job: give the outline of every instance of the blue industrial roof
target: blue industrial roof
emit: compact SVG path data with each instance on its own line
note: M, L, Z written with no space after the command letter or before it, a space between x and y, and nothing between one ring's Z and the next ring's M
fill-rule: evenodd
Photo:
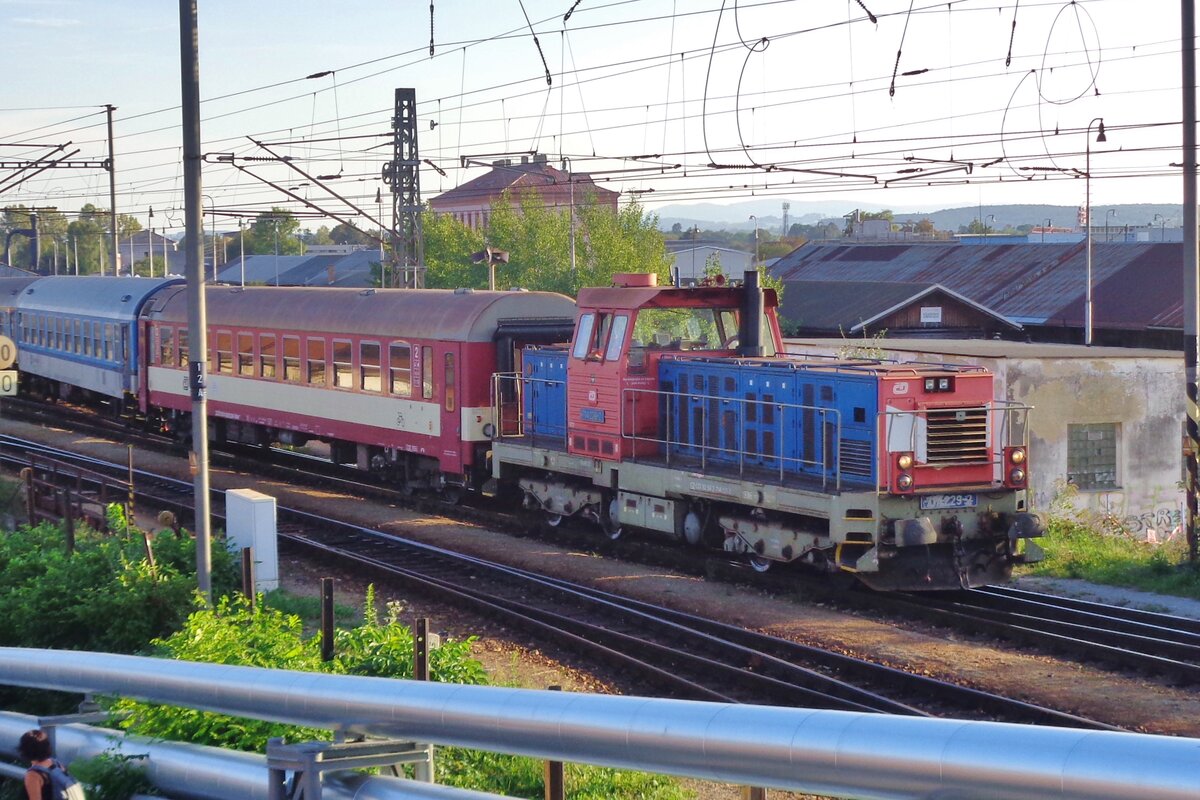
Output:
M831 244L807 243L779 260L769 272L781 280L938 284L1008 319L1022 324L1083 326L1086 286L1086 246L1082 243L1052 244L981 244L967 247L950 244ZM1092 243L1092 260L1094 317L1096 328L1141 329L1148 327L1182 329L1182 243Z

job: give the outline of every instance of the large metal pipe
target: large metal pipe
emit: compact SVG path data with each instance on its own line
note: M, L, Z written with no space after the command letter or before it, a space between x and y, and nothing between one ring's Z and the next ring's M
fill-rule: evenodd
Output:
M67 725L56 728L56 757L68 764L79 759L92 758L109 750L126 755L146 755L142 762L155 788L173 797L188 800L268 800L268 772L266 758L260 755L204 746L178 743L125 735L115 731L78 725ZM324 800L502 800L501 796L416 781L351 773L337 773L325 776L322 791ZM13 713L0 713L0 753L11 758L17 758L16 745L21 734L37 726L37 718ZM0 764L0 774L19 779L24 769Z
M1200 767L1200 739L963 721L445 684L271 670L96 653L0 648L0 683L117 695L262 719L568 761L599 764L710 780L844 797L885 799L947 797L999 800L1125 800L1136 796L1161 800L1193 800Z
M765 313L765 303L763 291L760 284L760 276L757 269L744 271L743 289L744 293L741 322L739 354L748 357L762 357L764 353L762 341L762 332Z

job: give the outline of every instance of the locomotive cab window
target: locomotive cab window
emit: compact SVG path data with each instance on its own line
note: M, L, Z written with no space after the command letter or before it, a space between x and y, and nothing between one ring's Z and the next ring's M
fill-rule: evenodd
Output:
M365 391L378 392L382 391L381 380L380 347L379 342L360 342L359 350L360 372L360 388Z
M401 397L411 397L411 346L406 343L395 342L390 345L389 365L391 393Z
M572 356L577 359L582 359L587 355L589 346L592 341L592 337L595 320L595 315L592 313L588 313L581 316L577 328L575 343L572 352Z
M632 347L659 350L709 351L730 349L736 345L739 332L739 317L737 309L729 308L719 309L682 307L645 309L639 310L634 326ZM637 358L643 359L645 354L637 354Z
M628 325L628 316L624 315L619 315L614 318L605 356L605 361L614 361L620 358L623 348L626 333Z

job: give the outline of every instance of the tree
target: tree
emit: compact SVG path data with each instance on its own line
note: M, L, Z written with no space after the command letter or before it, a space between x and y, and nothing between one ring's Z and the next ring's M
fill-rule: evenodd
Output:
M9 231L30 228L30 214L36 212L38 219L38 231L41 244L41 258L36 268L41 272L54 273L56 246L59 253L59 264L64 264L62 253L65 249L68 229L68 219L55 208L28 208L22 205L5 207L0 224L6 236ZM11 265L27 268L31 265L30 249L33 241L27 236L14 236L11 241Z
M315 233L305 231L303 238L307 245L330 245L335 243L331 236L329 227L324 225L319 227Z
M372 245L377 243L369 235L354 227L345 223L341 223L334 227L329 233L331 242L335 244L358 245Z
M523 193L517 206L507 197L492 207L486 238L448 215L427 214L423 218L425 239L426 285L432 288L483 287L487 285L487 266L471 262L471 256L486 245L509 252L509 263L496 265L497 287L519 286L529 289L560 292L574 296L579 287L608 285L614 272L654 272L665 282L670 270L663 236L657 229L657 219L634 202L616 211L598 204L590 193L576 203L575 211L576 268L573 275L570 260L570 214L548 205L533 192Z
M936 227L932 220L926 218L917 222L915 228L916 232L923 235L933 235L936 231Z
M251 254L264 254L301 255L302 243L295 237L301 223L289 212L284 208L274 207L269 211L260 213L247 231L246 238L246 253Z
M674 222L671 228L671 232L675 234L682 234L682 224L679 222Z

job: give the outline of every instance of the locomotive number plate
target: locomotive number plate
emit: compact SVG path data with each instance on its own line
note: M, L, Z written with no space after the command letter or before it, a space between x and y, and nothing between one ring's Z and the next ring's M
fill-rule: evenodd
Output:
M972 492L964 494L942 494L922 496L919 501L921 510L946 509L959 509L972 508L978 505L978 496Z

